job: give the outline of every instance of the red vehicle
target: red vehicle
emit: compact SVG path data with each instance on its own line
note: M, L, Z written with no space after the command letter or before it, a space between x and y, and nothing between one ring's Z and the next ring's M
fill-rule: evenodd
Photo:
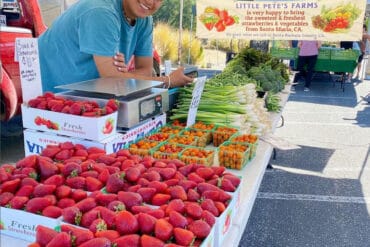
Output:
M47 28L43 21L40 8L37 0L0 0L0 15L6 16L6 26L0 26L0 47L1 69L0 75L1 79L0 90L1 88L1 112L0 121L6 121L10 119L15 115L20 113L20 106L22 102L22 96L18 62L14 62L14 55L15 39L19 37L37 37L43 33Z

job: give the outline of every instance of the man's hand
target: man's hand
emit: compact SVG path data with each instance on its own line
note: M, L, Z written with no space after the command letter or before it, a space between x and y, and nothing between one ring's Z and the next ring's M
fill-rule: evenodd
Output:
M170 87L178 87L187 85L193 82L193 78L189 77L184 74L184 67L180 67L177 69L169 74L171 84Z
M113 65L116 66L117 70L121 72L128 72L128 67L125 62L125 58L123 53L117 52L115 56L113 56Z

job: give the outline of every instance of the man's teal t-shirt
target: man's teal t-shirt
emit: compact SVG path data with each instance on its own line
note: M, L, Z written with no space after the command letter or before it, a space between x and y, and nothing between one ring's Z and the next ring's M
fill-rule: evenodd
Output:
M139 56L152 56L153 17L137 18L135 25L131 26L125 21L122 10L123 0L79 0L53 22L46 32L41 35L38 40L42 83L44 92L49 91L56 92L61 91L54 88L56 86L94 79L100 77L93 59L93 55L113 57L118 51L124 54L127 64L132 55Z

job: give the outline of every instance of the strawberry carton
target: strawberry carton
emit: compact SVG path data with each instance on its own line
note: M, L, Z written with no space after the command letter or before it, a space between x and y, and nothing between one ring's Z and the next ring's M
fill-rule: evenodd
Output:
M217 216L215 227L215 246L224 246L223 243L225 237L231 227L237 210L234 208L235 204L235 201L231 200L230 202L222 214L218 217Z
M43 216L36 214L30 213L25 211L7 208L4 207L0 207L0 233L6 235L19 239L31 242L35 240L36 234L36 229L38 225L46 226L53 229L57 229L60 225L61 220L60 217L56 219Z

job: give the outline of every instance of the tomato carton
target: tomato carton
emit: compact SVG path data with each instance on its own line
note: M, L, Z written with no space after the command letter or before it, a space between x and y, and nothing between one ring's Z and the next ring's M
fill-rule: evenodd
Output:
M6 235L19 239L25 240L31 242L35 242L36 230L37 225L43 225L55 229L59 227L61 222L60 218L56 219L50 218L20 210L13 209L2 207L0 207L0 233Z
M117 111L110 114L98 117L89 117L50 111L29 107L24 103L21 108L22 110L23 127L26 128L43 131L47 131L52 133L91 140L100 141L116 134L117 120Z

